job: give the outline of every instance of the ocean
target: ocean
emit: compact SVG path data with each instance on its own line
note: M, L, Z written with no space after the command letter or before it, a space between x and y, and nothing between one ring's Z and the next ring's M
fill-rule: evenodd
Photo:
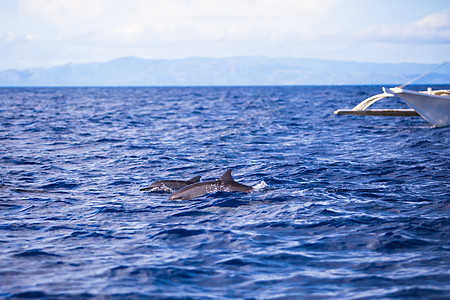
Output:
M128 87L0 88L0 297L6 299L34 298L41 299L450 299L450 128L433 128L420 117L373 117L333 115L335 109L351 108L367 97L381 92L381 86L246 86L240 87ZM258 188L252 193L213 193L190 200L169 201L169 193L139 191L156 180L187 179L200 175L205 182L219 178L229 168L237 182ZM373 108L407 108L400 99L390 98L375 104ZM418 91L427 87L411 86Z

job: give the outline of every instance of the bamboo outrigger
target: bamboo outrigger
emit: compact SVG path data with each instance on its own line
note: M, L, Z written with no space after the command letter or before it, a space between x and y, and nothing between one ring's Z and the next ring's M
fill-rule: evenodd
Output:
M423 118L435 127L450 126L450 90L433 90L429 88L425 91L418 92L404 89L404 87L421 78L448 63L444 62L428 72L420 76L401 86L390 89L391 93L387 92L383 87L383 93L372 96L361 102L352 109L338 109L333 114L375 116L419 116ZM396 96L403 100L411 109L367 109L373 104L382 99Z
M450 126L450 90L433 90L429 87L427 91L418 92L404 89L402 87L390 88L391 93L386 92L385 88L383 88L383 93L371 97L361 102L352 109L339 109L334 112L336 114L350 115L379 116L421 116L427 121L435 127ZM366 109L378 101L388 97L394 97L397 96L403 100L407 105L411 107L410 109Z

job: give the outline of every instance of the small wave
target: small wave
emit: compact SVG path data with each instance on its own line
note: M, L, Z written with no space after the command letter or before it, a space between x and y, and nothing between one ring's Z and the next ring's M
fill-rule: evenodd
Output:
M21 292L13 294L12 297L12 298L16 298L33 299L45 299L47 296L47 294L41 291L24 291L26 292Z
M172 229L163 231L157 234L157 236L161 235L179 237L186 237L198 235L203 234L207 231L201 229L199 230L193 230L182 228L178 228L176 229Z
M119 205L121 206L109 206L101 207L97 209L96 214L100 214L104 213L108 214L109 213L126 213L127 211L124 206Z
M97 238L110 239L114 238L114 236L108 233L94 232L87 234L86 237L89 238Z
M114 143L123 142L123 140L108 138L102 138L95 141L97 143Z
M383 295L383 297L395 299L448 299L447 297L449 296L448 291L436 289L436 288L411 287L410 287L405 288L395 292Z
M36 290L29 290L31 291L27 291L15 293L10 296L13 299L88 299L96 297L99 295L95 295L88 293L72 294L68 295L64 294L48 294L42 291Z
M376 251L390 253L398 251L402 251L404 249L414 249L425 247L432 245L430 242L423 239L411 238L404 237L399 235L392 235L392 236L388 233L376 242L371 244L372 248Z
M42 163L41 162L31 161L33 160L21 159L14 159L16 160L11 160L12 163L16 165L42 165Z
M12 223L10 224L5 224L0 225L0 230L13 231L26 231L30 230L33 231L37 231L42 229L46 227L44 225L36 224L26 224Z
M14 254L15 257L31 257L29 258L36 257L60 257L60 255L55 254L47 252L38 249L34 249L32 250L27 250L20 253Z
M234 207L232 208L238 207L244 205L248 205L248 202L237 199L231 199L227 198L223 199L222 196L224 195L222 195L220 199L216 201L215 201L211 204L205 205L199 208L202 209L213 207ZM227 196L225 192L218 192L212 195L214 198L214 195L218 194L225 194L225 196Z
M253 189L257 192L260 192L264 190L268 185L264 180L254 186L253 185Z
M250 265L253 263L251 263L241 259L235 258L231 259L230 259L218 262L217 264L220 265L226 265L230 266L239 267Z
M125 185L131 184L131 182L127 180L117 180L119 181L115 181L109 184L110 186Z
M204 212L199 210L191 210L193 211L188 211L176 213L177 214L171 215L174 217L184 217L186 216L193 217L207 215L212 214L208 212Z
M27 187L20 187L7 184L0 184L0 190L9 190L20 193L48 193L50 192L42 189L39 189Z
M80 185L79 184L64 182L66 181L62 181L60 182L56 182L41 186L40 189L44 189L57 190L57 189L62 190L71 190L76 188Z

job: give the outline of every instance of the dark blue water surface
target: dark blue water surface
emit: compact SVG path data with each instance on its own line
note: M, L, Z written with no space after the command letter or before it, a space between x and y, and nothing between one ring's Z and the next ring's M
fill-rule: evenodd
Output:
M450 128L433 128L421 118L337 116L332 112L339 108L351 108L367 97L382 91L380 87L343 86L339 87L194 87L162 88L0 88L0 298L103 298L132 299L136 298L213 299L351 299L368 298L399 299L442 299L450 297ZM138 191L154 181L164 179L188 179L200 174L203 181L216 179L230 167L237 182L259 187L257 192L246 194L220 192L185 201L168 201L169 194ZM376 104L374 108L407 107L399 99L389 99Z

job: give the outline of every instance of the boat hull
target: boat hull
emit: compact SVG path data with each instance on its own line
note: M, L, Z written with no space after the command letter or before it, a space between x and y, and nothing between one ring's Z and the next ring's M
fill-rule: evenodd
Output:
M419 113L421 117L422 117L431 124L436 127L450 126L450 96L441 96L430 94L407 90L400 88L391 88L390 91L395 95L402 99L405 103Z

